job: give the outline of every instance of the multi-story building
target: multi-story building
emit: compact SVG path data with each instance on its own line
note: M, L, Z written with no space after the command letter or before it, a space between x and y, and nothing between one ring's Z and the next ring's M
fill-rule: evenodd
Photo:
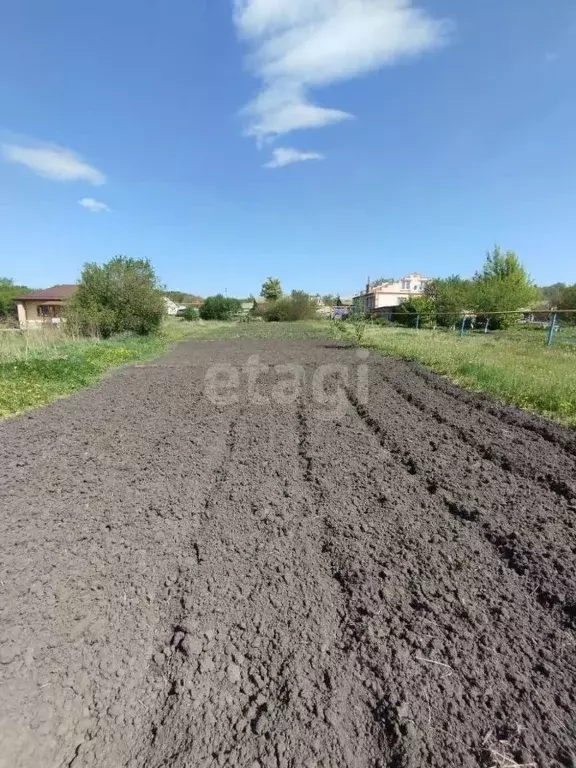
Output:
M392 315L395 308L408 299L424 295L425 285L431 280L418 273L411 273L399 279L375 284L367 282L365 290L353 298L354 302L363 308L365 312L382 316Z

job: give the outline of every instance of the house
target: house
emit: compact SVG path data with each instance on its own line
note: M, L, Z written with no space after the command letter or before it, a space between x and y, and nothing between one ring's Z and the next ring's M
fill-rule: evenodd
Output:
M254 301L245 301L241 302L241 309L240 311L242 315L248 315L254 308Z
M177 304L168 297L164 297L165 313L170 316L177 316L178 312L186 309L186 305Z
M354 303L354 298L343 298L338 295L336 302L330 309L329 318L332 319L345 319L350 313Z
M425 286L431 280L415 272L407 275L398 280L388 281L378 284L371 284L369 280L364 291L354 297L354 302L366 312L372 314L385 317L391 317L395 308L409 299L424 295Z
M15 300L19 324L21 328L30 328L39 327L45 324L60 324L65 301L71 297L77 289L78 285L57 285L50 288L32 292L16 298Z

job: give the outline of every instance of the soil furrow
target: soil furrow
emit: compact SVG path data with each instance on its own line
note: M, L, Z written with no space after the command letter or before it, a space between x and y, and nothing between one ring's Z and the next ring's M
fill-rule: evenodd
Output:
M506 473L499 479L492 462L485 467L472 455L463 453L453 440L451 433L436 434L431 441L429 426L414 408L415 418L403 444L391 437L392 429L398 435L406 422L406 407L392 386L383 397L371 401L369 407L358 404L352 392L348 394L359 415L381 440L385 448L393 452L410 474L418 475L430 493L440 495L448 509L459 521L476 523L480 533L492 544L505 562L523 577L526 591L538 594L542 605L548 605L562 623L573 624L572 613L576 598L576 589L572 574L576 568L576 549L572 535L575 525L574 514L564 501L548 497L541 490L535 506L536 492L522 484L511 485L513 478ZM558 529L563 524L567 532L562 544L558 540ZM376 380L381 387L381 378Z
M429 371L416 362L406 362L394 360L393 363L406 369L417 377L425 382L426 387L437 392L459 406L464 405L471 407L475 410L480 420L486 417L495 419L499 423L503 422L512 427L516 430L516 435L522 434L519 430L530 433L530 437L535 436L545 442L553 445L556 452L560 449L566 452L572 458L576 458L576 438L571 430L562 427L538 416L511 406L495 403L493 399L484 394L467 392L456 386L443 377Z
M539 467L533 459L530 463L517 461L512 464L507 450L498 447L478 440L469 430L454 422L452 418L434 408L434 403L427 402L402 386L392 382L386 377L387 382L393 386L395 392L401 396L407 403L442 426L446 426L453 431L457 438L474 449L482 459L486 459L505 472L511 472L530 482L534 482L572 502L576 500L576 489L557 477L553 477L550 473L543 475L540 457L538 457ZM576 465L572 468L576 474ZM572 510L576 513L576 505Z

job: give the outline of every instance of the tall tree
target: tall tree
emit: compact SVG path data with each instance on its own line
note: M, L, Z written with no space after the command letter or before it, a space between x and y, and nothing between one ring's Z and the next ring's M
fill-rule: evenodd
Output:
M280 280L269 276L263 283L260 295L267 301L272 302L279 300L282 296L282 290Z
M522 308L529 307L538 300L538 292L529 275L513 251L502 252L499 247L495 246L492 252L487 253L486 258L482 271L476 274L473 283L473 294L475 307L478 312L490 317L492 327L499 328L507 327L515 323L518 318L513 314L495 314L502 312L508 312L512 313Z

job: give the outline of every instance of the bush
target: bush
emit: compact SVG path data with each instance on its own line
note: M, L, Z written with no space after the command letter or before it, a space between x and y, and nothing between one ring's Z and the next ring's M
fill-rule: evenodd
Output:
M193 307L187 307L179 316L184 320L190 322L199 320L199 310Z
M267 304L261 312L265 320L269 322L292 322L313 319L316 315L317 306L314 300L306 293L302 291L292 291L291 297L285 297Z
M425 290L425 296L433 302L436 313L436 321L439 326L450 328L459 322L463 313L474 308L475 304L473 293L473 284L471 280L455 275L450 277L434 279L427 284Z
M410 327L416 327L417 316L420 316L419 327L424 328L432 328L435 324L435 303L426 296L412 298L404 302L397 307L394 313L394 321L402 325Z
M118 256L103 265L93 264L85 264L78 290L69 302L65 313L70 325L84 335L99 335L106 339L114 334L125 332L134 332L141 335L147 335L159 329L165 312L165 302L156 275L149 261Z
M204 320L217 320L224 321L229 320L240 313L241 309L241 302L237 299L225 297L221 294L206 298L199 311L199 315Z

